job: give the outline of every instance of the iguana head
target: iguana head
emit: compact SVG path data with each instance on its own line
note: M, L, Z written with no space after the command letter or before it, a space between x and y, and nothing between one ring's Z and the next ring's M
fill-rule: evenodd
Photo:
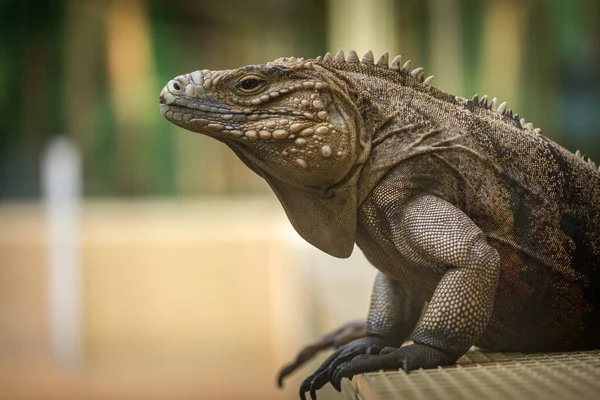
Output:
M161 112L171 122L183 128L213 137L226 143L256 171L266 178L272 177L293 186L311 191L325 192L345 179L357 162L357 130L353 106L347 100L343 88L339 88L312 68L310 62L294 59L280 59L266 65L247 66L234 70L211 71L207 70L197 71L176 77L168 83L160 94Z
M203 70L181 75L168 82L160 95L160 112L171 122L185 129L204 134L224 142L252 169L266 180L279 198L296 230L309 242L330 254L341 257L349 256L353 248L356 225L356 181L362 165L368 156L369 146L365 139L364 124L344 85L315 65L315 61L292 58L281 58L265 65L246 66L238 69L217 71Z

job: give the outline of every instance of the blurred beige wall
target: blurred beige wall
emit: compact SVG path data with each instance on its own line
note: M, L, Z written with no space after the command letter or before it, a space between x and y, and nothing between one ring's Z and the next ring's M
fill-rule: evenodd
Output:
M56 367L50 348L47 293L47 248L43 210L38 203L0 205L0 375L0 398L74 398L97 395L101 398L140 398L197 398L199 393L212 399L256 398L296 398L298 385L306 370L292 378L283 393L275 388L275 375L280 365L291 360L300 346L349 319L365 317L374 269L366 265L359 252L349 260L336 260L312 248L296 235L276 201L271 198L246 198L238 200L217 198L198 201L96 201L84 203L81 218L82 312L83 364L81 369L68 371ZM171 397L175 387L179 395Z

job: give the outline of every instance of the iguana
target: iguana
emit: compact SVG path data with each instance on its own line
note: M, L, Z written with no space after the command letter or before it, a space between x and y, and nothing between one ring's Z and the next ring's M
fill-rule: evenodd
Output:
M346 59L342 51L314 59L280 58L266 64L221 71L200 70L173 78L160 93L160 111L169 121L182 128L207 135L225 143L251 169L266 180L279 199L292 225L305 240L334 257L349 257L356 243L377 270L365 331L359 327L348 336L358 338L340 347L300 386L302 400L330 381L339 391L342 378L369 371L401 368L406 371L452 364L473 345L498 351L562 351L600 347L600 174L593 161L564 149L497 101L475 95L472 99L457 97L432 86L420 67L412 70L410 61L403 63L399 55L390 62L386 52L376 62L370 50L360 60L353 50ZM298 363L285 370L280 379L313 354L314 348L298 358ZM315 347L336 343L336 333ZM337 342L343 342L349 331L341 329Z

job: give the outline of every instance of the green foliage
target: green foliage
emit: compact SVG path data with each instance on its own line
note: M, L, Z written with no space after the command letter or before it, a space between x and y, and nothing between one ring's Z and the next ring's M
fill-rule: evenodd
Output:
M243 193L261 188L238 177L243 167L221 162L222 171L206 170L206 166L229 155L213 154L217 150L204 140L195 140L191 150L189 137L161 119L158 111L129 122L125 129L117 118L107 50L107 31L102 28L90 35L90 42L73 50L73 26L86 27L71 22L96 18L97 25L104 27L110 2L98 2L92 9L97 15L85 14L80 6L96 0L4 0L0 5L0 198L39 196L39 157L48 139L57 134L69 135L82 150L84 157L86 194L106 196L123 195L172 195L206 193ZM178 74L204 68L225 68L266 61L284 55L312 57L330 50L327 44L329 15L335 11L327 0L276 0L201 2L190 0L139 0L150 28L147 39L152 50L147 61L151 91L157 94L167 81ZM580 149L600 161L600 120L596 112L600 107L600 4L595 0L583 0L574 2L535 0L526 1L506 0L524 14L520 45L517 98L515 111L571 150ZM463 74L463 96L480 92L485 71L481 55L492 52L507 38L485 39L490 11L502 0L457 0L451 3L459 9ZM396 13L400 32L409 32L418 54L412 56L416 64L427 66L435 55L431 53L431 8L436 2L396 0L390 12ZM71 88L68 65L78 65L78 60L92 67L83 73L86 88ZM124 149L120 138L124 129L138 132ZM127 181L129 167L147 178ZM85 115L73 115L74 105L81 104ZM133 31L119 33L124 41ZM391 53L402 53L402 49L389 49ZM497 83L502 84L503 76L497 76ZM414 23L404 24L407 18Z

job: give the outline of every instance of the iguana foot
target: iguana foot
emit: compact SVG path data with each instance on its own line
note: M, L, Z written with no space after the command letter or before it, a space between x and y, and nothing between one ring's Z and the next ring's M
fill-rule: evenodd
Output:
M385 369L402 369L407 373L412 370L422 368L433 368L444 365L450 365L455 363L457 358L446 353L440 350L426 345L418 344L412 344L398 348L386 347L377 355L361 355L337 366L331 377L331 382L335 389L340 391L341 380L345 377L350 379L357 374Z
M316 400L316 391L322 387L331 380L333 374L339 366L347 362L360 355L371 355L378 354L386 346L383 338L375 336L367 336L362 338L352 341L336 351L328 357L314 373L303 381L300 388L300 399L306 400L305 392L310 392L311 399Z
M336 349L346 344L362 337L366 336L366 321L354 321L344 325L335 331L324 336L314 343L312 343L302 349L292 363L288 364L282 368L278 375L278 386L282 388L284 378L299 368L315 356L318 352L331 348Z
M341 381L344 377L349 379L358 374L386 369L402 369L406 372L420 368L432 368L443 365L450 365L455 363L458 358L432 347L420 344L412 344L398 348L392 347L384 347L382 339L372 341L367 350L364 342L359 344L360 340L349 344L336 352L326 360L316 372L304 381L300 389L300 397L304 400L306 391L310 391L312 400L316 400L316 391L322 387L329 381L337 391L341 391Z

